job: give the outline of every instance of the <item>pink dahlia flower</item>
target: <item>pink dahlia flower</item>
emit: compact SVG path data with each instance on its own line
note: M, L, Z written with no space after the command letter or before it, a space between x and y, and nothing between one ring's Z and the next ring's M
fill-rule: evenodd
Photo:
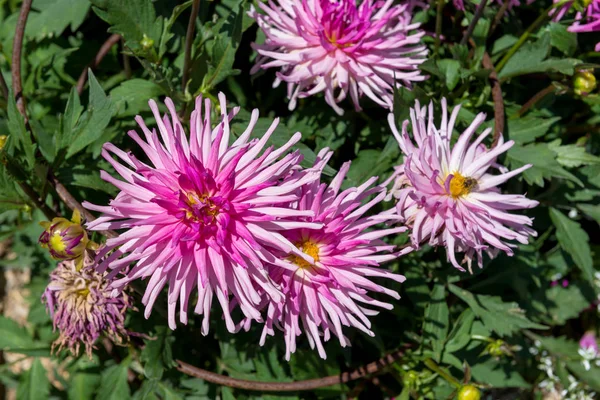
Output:
M346 162L329 185L315 181L302 187L299 200L293 203L293 209L299 212L312 212L315 216L309 220L323 224L321 229L291 229L283 232L284 236L309 256L308 260L295 255L288 257L280 256L287 266L271 265L269 271L270 278L279 285L284 294L284 302L279 302L266 298L266 319L260 343L264 344L267 335L274 335L274 326L284 332L286 347L286 360L296 349L296 338L304 331L312 348L317 347L320 357L327 358L322 341L328 341L333 333L343 347L350 344L342 331L343 326L356 328L373 337L369 316L379 313L369 307L391 309L392 305L369 297L368 292L384 293L396 299L400 298L398 293L371 281L370 277L382 277L402 282L406 279L383 268L379 265L411 250L406 248L399 253L393 253L394 246L386 244L380 238L406 231L405 226L382 229L372 229L375 225L399 219L392 210L368 217L364 214L382 201L386 194L383 186L370 187L378 178L371 178L361 186L340 190L342 182L351 164ZM319 155L319 159L327 159L332 155L324 150Z
M110 287L111 281L103 274L96 272L94 268L96 261L87 253L82 263L72 260L61 262L50 275L50 282L45 291L42 298L46 305L53 320L54 329L58 329L60 336L53 344L51 348L60 350L67 347L73 355L77 355L82 344L85 348L87 355L91 358L94 343L101 335L105 335L115 343L121 343L127 338L128 334L124 326L125 313L131 305L129 297L122 291L115 291Z
M512 214L507 211L535 207L538 203L521 195L501 194L497 186L532 166L527 165L510 172L496 163L497 157L508 150L515 143L511 141L505 143L501 140L495 148L489 149L482 143L492 130L487 128L475 140L471 140L477 129L486 119L482 112L460 136L454 146L451 146L451 137L459 110L457 106L448 119L446 100L442 99L442 119L439 128L434 123L433 104L429 104L429 116L425 107L421 108L418 101L410 113L410 121L404 121L401 134L397 131L393 115L388 118L393 133L405 157L404 164L396 169L397 176L391 193L397 200L397 211L405 223L412 227L411 238L414 247L427 240L431 246L446 246L448 260L458 269L464 271L454 255L456 251L463 252L470 272L473 256L477 255L479 267L482 267L482 252L486 251L492 258L501 250L512 256L513 240L524 244L528 243L528 236L536 236L536 232L531 228L532 219L525 216ZM501 174L495 175L490 173L491 167L500 170ZM407 128L412 125L412 140Z
M596 32L600 31L600 0L586 0L581 2L585 6L582 11L577 11L575 17L575 21L568 29L568 31L577 33L590 32ZM573 6L574 2L566 2L563 6L559 7L554 16L554 20L557 21L563 18L563 17L569 10ZM595 51L600 51L600 42L596 44ZM563 0L554 0L554 3L561 3Z
M158 130L148 130L141 117L135 117L145 136L145 141L133 130L129 134L150 160L148 164L109 143L104 145L103 155L124 180L117 180L102 170L101 177L121 190L109 206L85 205L88 209L103 212L103 216L87 224L90 230L123 229L119 237L108 239L100 258L115 250L99 264L99 271L110 270L110 278L122 272L126 275L112 284L117 288L139 279L150 277L142 300L147 318L161 290L168 286L168 318L171 329L176 327L175 316L178 301L180 323L187 323L187 311L192 292L197 290L196 313L203 314L202 333L207 334L212 300L215 294L221 306L228 329L234 332L235 326L230 314L230 295L235 298L246 318L262 320L257 305L262 301L255 285L275 301L282 301L282 294L268 276L263 264L275 261L274 250L311 260L282 235L282 231L297 228L319 228L321 224L310 222L299 222L297 217L312 217L311 210L290 210L287 205L298 198L297 189L319 177L319 170L301 170L298 165L302 158L298 152L286 153L302 136L297 132L282 148L264 147L279 122L275 120L261 139L250 139L251 133L258 119L258 111L254 109L248 128L230 145L230 120L239 112L237 107L227 115L225 95L220 93L220 122L213 128L210 101L198 98L191 116L191 132L188 139L171 100L165 99L170 116L161 117L156 103L151 100L149 104L155 116Z
M357 5L355 0L271 0L267 3L258 2L264 14L252 8L250 13L265 34L266 40L263 45L253 45L259 54L253 74L261 68L282 67L274 83L275 88L283 81L288 84L289 110L295 109L298 98L303 98L324 91L326 101L339 115L344 113L338 105L349 93L356 109L360 111L359 98L364 94L383 107L393 108L393 85L410 87L412 82L426 79L417 68L424 61L427 53L426 46L419 44L424 32L417 29L420 24L411 22L412 5L408 3L392 6L393 0L382 1L366 0Z

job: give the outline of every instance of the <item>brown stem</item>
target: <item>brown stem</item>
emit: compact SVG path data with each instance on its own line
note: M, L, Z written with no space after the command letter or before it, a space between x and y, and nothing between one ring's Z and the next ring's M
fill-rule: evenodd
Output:
M44 203L43 199L41 199L32 187L28 184L26 182L18 181L19 186L28 197L33 201L37 208L38 208L43 212L45 216L48 220L52 220L54 218L58 215L49 207Z
M474 15L472 20L469 25L467 30L466 30L460 43L462 45L466 45L474 30L476 26L478 21L482 15L488 0L481 0L477 7Z
M49 179L56 191L58 195L65 204L72 210L77 209L85 219L85 220L89 222L95 220L95 216L85 209L56 177L51 171L49 174ZM110 231L101 231L99 232L109 238L117 237L118 235L116 232L108 230Z
M510 4L510 0L505 0L495 16L489 31L488 33L488 37L492 35L497 27L500 23L501 20L506 13Z
M219 374L195 367L180 360L176 360L178 370L188 375L205 380L209 382L233 388L255 391L270 392L286 392L310 390L343 383L358 379L380 371L392 364L404 356L404 350L398 350L385 356L378 360L350 372L345 372L339 375L334 375L325 377L293 382L277 382L255 381L239 379Z
M15 98L17 107L19 111L24 118L26 125L28 122L28 118L26 113L26 109L22 91L21 68L21 57L24 37L24 33L29 13L31 9L32 0L23 0L17 22L14 39L12 57L12 79L13 91Z
M88 75L88 69L93 69L97 67L113 46L121 40L121 36L117 34L114 34L109 37L101 47L98 52L93 61L84 68L77 82L76 88L79 95L81 95L83 91Z
M502 91L500 83L498 79L496 71L489 55L486 51L482 60L482 64L485 68L490 70L489 80L491 85L492 96L494 104L494 130L493 139L491 147L495 147L497 144L504 130L505 124L505 112Z
M130 56L123 52L123 66L125 75L127 79L130 79L132 75L132 71L131 67ZM121 41L121 47L125 49L125 43L123 39Z
M4 98L8 100L9 96L9 90L6 82L0 70L0 90Z
M191 53L194 36L196 21L199 12L200 4L200 0L194 0L192 7L190 18L188 24L186 35L185 48L185 52L183 69L182 84L182 91L185 92L189 77L190 68L191 60Z
M521 117L524 114L532 107L546 96L554 92L556 88L553 84L551 84L537 93L522 106L518 111L515 116L515 118Z

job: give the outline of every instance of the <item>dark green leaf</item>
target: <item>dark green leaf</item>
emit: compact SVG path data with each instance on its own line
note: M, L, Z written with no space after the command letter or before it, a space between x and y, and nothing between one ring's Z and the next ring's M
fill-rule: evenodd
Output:
M100 376L96 374L84 372L78 372L71 378L70 383L68 390L68 400L87 400L93 398L93 394L100 382Z
M48 400L50 389L50 383L48 379L46 370L39 359L36 358L28 371L22 374L17 391L17 400Z
M449 328L449 312L446 300L446 290L444 284L436 284L430 294L431 299L426 309L425 314L423 328L423 336L425 341L429 341L432 346L434 354L434 359L438 362L440 362L442 352Z
M165 370L173 366L173 362L171 346L175 339L171 335L172 331L165 326L156 327L156 333L155 338L151 339L145 340L145 346L141 354L141 360L144 364L144 373L147 378L160 380L162 377Z
M8 127L12 140L11 141L16 148L22 150L25 157L25 160L30 170L33 169L35 162L35 151L36 147L32 140L30 133L26 129L23 117L18 110L14 99L14 95L10 91L9 96L7 113L8 115Z
M111 366L102 372L101 381L96 400L126 400L131 398L130 389L128 383L128 379L129 359L125 359L119 364Z
M580 224L570 219L555 208L549 208L550 216L556 228L556 236L560 245L566 252L570 254L573 259L582 272L584 277L589 281L593 281L593 276L594 272L592 255L589 243L589 237L585 231L581 228Z

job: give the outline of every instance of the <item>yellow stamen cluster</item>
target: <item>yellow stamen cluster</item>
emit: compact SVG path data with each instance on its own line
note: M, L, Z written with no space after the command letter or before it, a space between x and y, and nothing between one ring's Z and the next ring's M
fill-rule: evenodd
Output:
M305 240L305 241L297 243L296 242L296 246L306 254L310 256L317 262L319 261L319 246L315 243L309 240ZM290 260L301 269L308 269L313 267L311 264L299 256L293 255Z
M458 172L455 172L452 177L450 183L449 187L450 191L450 195L454 198L458 198L466 195L470 193L473 188L477 185L477 180L473 178L469 177L465 177Z

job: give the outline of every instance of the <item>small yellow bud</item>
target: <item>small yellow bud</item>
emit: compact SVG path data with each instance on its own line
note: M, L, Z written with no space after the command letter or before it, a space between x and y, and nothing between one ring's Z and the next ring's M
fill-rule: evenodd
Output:
M590 93L595 90L597 85L595 76L591 70L582 70L575 73L573 77L573 88L575 93L579 95L586 95Z
M7 141L7 136L5 135L0 135L0 151L2 151Z
M462 387L461 388L458 393L458 400L480 400L481 398L481 393L478 388L472 385L466 385Z
M140 42L140 43L144 50L148 50L152 48L154 44L154 40L150 38L145 34L144 34L142 39Z

